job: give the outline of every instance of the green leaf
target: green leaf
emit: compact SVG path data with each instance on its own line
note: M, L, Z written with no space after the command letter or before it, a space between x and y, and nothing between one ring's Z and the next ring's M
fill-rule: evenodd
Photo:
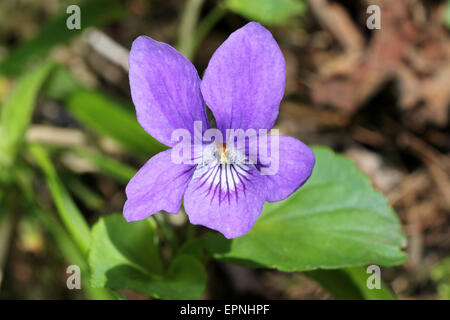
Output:
M70 237L67 232L53 216L49 211L40 208L38 198L30 182L35 179L33 169L27 166L23 163L19 162L12 169L15 181L21 193L22 205L24 209L42 223L53 236L56 243L64 257L69 264L74 264L79 265L81 269L86 268L87 266L85 259L80 250L80 249Z
M11 165L14 159L20 144L31 119L37 95L42 85L54 64L47 63L21 77L18 81L11 95L2 107L1 112L0 135L0 157L2 157L2 162L6 162L6 166Z
M90 273L87 263L87 257L81 251L79 247L55 218L51 213L46 210L41 209L38 204L38 199L29 182L34 178L31 168L18 164L13 167L14 178L22 192L23 206L26 211L32 214L36 219L40 221L53 236L56 244L69 265L74 264L80 267L82 274L86 275ZM88 277L82 277L82 287L89 299L99 300L112 299L114 298L109 289L101 288L92 288L88 282Z
M345 267L372 264L387 266L402 264L406 259L406 254L400 249L406 245L406 239L397 216L389 206L384 196L372 187L369 180L345 157L337 155L327 148L318 147L313 148L316 158L316 163L312 176L304 186L284 201L265 204L262 214L250 232L239 238L227 240L220 234L212 234L207 242L209 250L218 258L225 258L239 263L256 265L286 271L306 271L318 269L336 269Z
M54 239L61 252L68 264L75 264L79 266L82 270L88 271L86 260L85 256L81 252L79 248L56 219L47 211L45 211L36 206L30 206L26 209L37 218L46 228L50 232Z
M318 270L306 272L305 274L316 281L325 289L331 293L336 299L355 300L359 300L363 299L368 300L390 300L395 299L391 292L386 287L384 283L381 283L381 289L369 289L367 285L367 280L371 274L366 272L364 268L360 267L354 267L352 268L347 268L336 270Z
M54 69L53 69L43 87L42 90L43 95L47 98L64 102L72 94L77 91L82 90L82 86L74 77L68 69L58 64L57 63Z
M119 19L125 16L126 10L118 2L110 0L89 0L80 4L81 18L81 29L69 30L66 25L66 21L69 16L66 12L65 7L62 7L61 13L40 28L38 33L30 40L24 43L8 55L6 59L0 62L0 73L11 74L17 74L23 71L29 63L34 62L38 59L44 57L50 50L53 46L64 44L88 28L94 26L100 26Z
M340 269L336 270L317 270L305 272L306 275L314 280L318 283L331 294L334 298L338 299L349 300L362 300L363 297L358 287L346 273L345 273L344 269Z
M155 154L166 149L166 147L150 136L139 124L136 119L135 113L131 111L131 108L126 108L117 102L97 92L83 90L75 93L68 99L68 106L70 111L76 119L92 130L99 134L105 135L114 139L127 149L134 152L149 155Z
M58 66L51 75L44 87L44 93L49 98L58 100L67 106L72 115L81 123L98 134L109 137L120 143L123 147L132 152L145 155L150 156L168 148L153 138L141 127L137 121L133 105L126 103L121 103L98 92L88 90L83 88L66 68ZM124 180L130 174L130 170L123 167L119 168L111 162L107 163L98 156L91 158L101 168L107 170L118 178ZM118 171L115 169L123 169L125 173L117 175Z
M4 204L4 192L1 188L0 190L0 208L3 208ZM0 224L5 214L5 212L6 211L2 210L0 212Z
M148 219L127 223L121 214L115 214L100 219L92 229L92 243L89 255L89 262L92 272L91 282L93 286L107 287L118 289L129 289L148 296L164 299L191 299L198 298L205 288L206 274L203 265L194 257L187 255L179 255L175 257L167 271L164 271L163 264L158 252L156 232L156 225L153 219Z
M227 0L225 3L228 8L238 14L241 15L250 20L258 21L265 24L278 25L284 25L295 17L304 13L306 9L306 5L303 1L297 0Z
M90 230L88 225L67 191L59 179L56 171L52 163L45 150L40 145L31 145L30 148L31 153L43 171L45 175L52 196L61 219L71 235L75 240L83 253L87 253L90 241Z
M65 174L62 178L63 183L67 186L70 192L77 198L88 208L92 210L99 210L104 204L104 200L101 195L94 190L80 179L81 178L74 175Z
M450 29L450 0L447 0L444 10L443 17L444 21L444 25L448 28Z
M69 265L74 264L79 266L83 275L89 274L89 269L86 261L86 257L81 253L76 245L66 232L52 216L49 212L43 211L37 207L28 208L35 215L37 219L41 221L44 226L49 230L65 259ZM92 288L85 277L82 278L83 283L82 287L89 299L98 300L108 300L114 298L113 293L107 289L101 288Z
M368 279L373 273L367 273L366 268L356 267L351 268L346 268L342 270L344 272L352 279L353 283L357 286L361 293L364 299L369 300L391 300L396 299L392 293L382 281L379 289L374 288L370 290L367 284Z
M11 237L14 231L14 223L13 225L14 212L7 207L3 206L2 205L0 213L0 273L4 274L4 268L6 264L9 251L11 247ZM0 286L2 283L2 278L0 278Z
M51 75L44 88L44 92L48 98L59 100L66 104L72 115L81 123L98 134L110 137L119 143L128 150L140 154L153 155L168 148L153 138L141 127L137 121L133 105L126 103L121 103L98 92L88 90L83 88L66 68L58 66ZM129 174L130 170L126 170L125 174Z
M118 181L125 184L129 182L132 177L136 174L137 170L114 159L96 152L83 149L74 149L73 152L77 155L87 160L93 165L101 172L116 179Z
M431 273L431 277L434 281L438 283L437 288L440 298L444 300L450 300L450 257L447 257L435 266L433 268Z

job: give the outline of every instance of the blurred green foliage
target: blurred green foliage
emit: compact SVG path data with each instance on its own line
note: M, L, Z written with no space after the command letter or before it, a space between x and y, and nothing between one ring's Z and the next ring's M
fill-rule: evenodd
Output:
M0 127L0 168L8 169L13 163L17 152L23 139L24 134L30 122L32 114L36 101L37 94L44 81L45 81L53 65L52 63L47 63L20 78L8 100L4 103L1 110Z
M116 99L113 99L98 91L84 89L74 78L67 69L60 66L53 71L44 88L44 94L50 98L61 101L68 109L71 114L82 124L100 136L105 136L113 139L123 147L131 152L146 155L153 155L168 148L166 147L145 132L136 120L136 116L131 103L120 102Z
M110 0L96 0L92 1L85 1L80 4L80 10L82 13L81 23L82 29L67 30L66 21L69 15L64 11L57 15L44 25L34 37L21 45L10 53L0 64L0 73L11 75L15 75L27 69L30 65L38 63L38 59L43 58L54 46L65 44L76 36L81 34L86 28L93 26L100 26L118 19L124 18L127 12L118 2Z
M66 189L59 179L57 172L44 149L38 145L30 145L30 152L38 163L44 173L54 201L61 218L75 241L79 246L82 252L86 255L90 242L90 229L82 215L72 200Z
M434 281L438 283L438 291L440 298L446 300L450 300L450 257L445 259L435 266L432 271L431 276Z
M446 27L450 29L450 0L447 0L444 11L443 16L444 23L446 26Z
M120 104L104 95L94 91L80 91L70 96L67 102L67 106L74 117L87 127L93 130L98 134L107 136L117 141L125 148L134 153L141 153L145 155L151 155L167 149L167 148L149 135L144 130L138 123L134 112L128 111L132 109L123 108Z
M48 154L42 146L34 145L27 148L24 139L25 133L30 123L34 108L38 101L39 91L49 98L63 101L83 88L74 79L68 70L57 65L45 56L52 47L66 43L75 36L81 34L81 31L67 29L65 24L67 15L64 11L39 30L35 37L14 49L0 64L0 73L17 77L11 94L1 106L0 131L1 135L0 146L0 214L8 217L9 222L13 216L26 215L21 218L27 220L29 215L36 217L51 233L67 261L80 266L84 273L89 274L86 255L90 242L90 229L85 219L71 198L63 183L59 179L59 175ZM100 25L125 16L126 11L114 1L97 0L81 3L83 15L82 22L83 27ZM55 218L46 205L33 190L32 183L38 176L33 160L35 160L44 172L60 219ZM121 176L129 176L133 170L125 165L119 164L113 159L103 160L103 155L78 149L99 163L106 163L105 167L112 173L123 169ZM109 290L92 288L86 280L84 286L86 295L93 299L109 299L114 297ZM92 201L92 194L88 198L88 189L83 189L79 184L78 195L86 200ZM3 219L0 223L5 235L15 226ZM2 256L9 245L0 249ZM2 272L3 262L0 258L0 272ZM10 239L6 238L1 241L5 243Z
M225 3L229 9L247 18L247 19L257 21L269 25L285 25L292 21L295 18L303 14L306 10L306 3L301 0L227 0Z
M93 151L80 148L73 148L71 151L77 155L87 160L98 169L98 171L108 176L109 176L122 183L125 184L134 176L137 171L136 169L114 159L114 158L106 156L98 152Z

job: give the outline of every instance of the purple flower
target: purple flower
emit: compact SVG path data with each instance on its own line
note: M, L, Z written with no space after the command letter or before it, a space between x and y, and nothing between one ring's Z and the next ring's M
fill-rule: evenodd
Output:
M184 196L184 207L191 223L205 226L223 233L228 238L238 237L248 232L260 215L265 201L273 202L285 199L305 183L311 174L315 160L312 150L301 142L291 137L260 134L260 129L270 130L276 120L285 85L285 63L283 55L270 32L257 23L251 22L231 34L213 55L201 81L195 68L184 56L168 45L144 36L138 37L133 43L129 59L130 70L129 75L132 98L136 108L138 121L150 135L172 148L156 155L149 160L130 181L126 188L127 200L124 207L124 215L127 221L141 220L161 210L171 213L178 213ZM201 160L193 162L174 163L173 152L178 144L172 138L173 132L180 128L195 136L194 121L201 124L200 135L211 128L205 111L205 102L213 113L218 131L226 138L222 141L206 142L204 138L200 143ZM247 143L244 148L235 148L228 134L228 129L258 130L256 136L246 138ZM273 166L267 164L266 157L279 165ZM198 154L194 152L189 155L190 160L196 159Z

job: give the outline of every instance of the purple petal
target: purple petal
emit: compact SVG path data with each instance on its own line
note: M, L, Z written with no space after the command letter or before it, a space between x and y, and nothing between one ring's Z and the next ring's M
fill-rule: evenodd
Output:
M285 61L282 53L270 32L258 23L251 22L231 34L227 40L218 48L212 57L206 70L201 85L201 89L204 99L216 118L217 126L225 135L225 129L271 129L278 115L279 105L284 93L285 81Z
M194 167L190 165L180 164L174 164L171 160L171 155L172 149L170 149L159 153L150 159L137 173L130 181L126 188L127 201L124 206L123 213L127 221L134 221L143 219L159 211L164 210L170 213L178 213L180 208L183 195L194 171Z
M269 135L267 140L260 138L259 147L259 160L265 164L260 169L263 176L266 195L265 200L269 202L281 201L288 197L305 183L312 173L315 162L315 157L313 151L306 145L295 138L283 136L273 136ZM266 148L265 156L260 152Z
M188 129L192 134L194 131L194 121L202 121L203 131L210 127L206 115L205 106L200 89L200 80L196 69L184 56L168 45L145 36L140 36L133 42L129 58L129 76L132 99L136 108L138 121L148 133L161 142L171 147L176 143L170 139L174 129Z
M227 238L233 238L241 236L249 231L261 213L264 201L264 195L261 191L261 177L256 170L244 165L217 165L203 170L197 169L186 191L184 201L184 207L191 223L202 225L220 232Z

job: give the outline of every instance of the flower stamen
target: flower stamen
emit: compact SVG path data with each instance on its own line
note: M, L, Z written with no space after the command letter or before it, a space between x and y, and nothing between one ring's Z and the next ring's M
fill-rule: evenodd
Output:
M216 143L217 149L219 156L220 163L223 165L226 165L228 162L228 155L226 147L226 143Z

